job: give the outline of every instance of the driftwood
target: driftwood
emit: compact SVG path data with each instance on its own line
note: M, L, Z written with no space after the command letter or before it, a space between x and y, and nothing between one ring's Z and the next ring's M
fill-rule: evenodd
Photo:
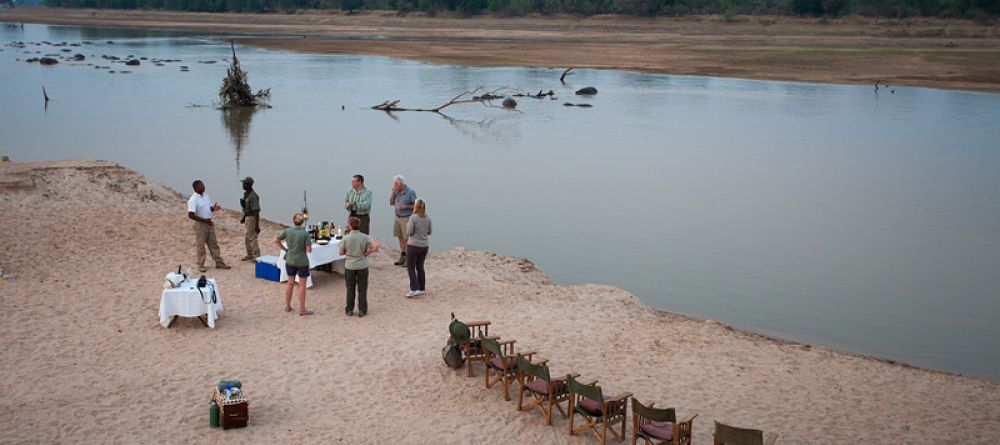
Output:
M46 104L48 103L50 99L44 86L42 86L44 100Z
M554 91L550 90L548 92L544 92L540 89L537 94L525 94L521 93L512 95L515 97L527 97L539 99L542 99L546 97L555 98L555 94Z
M457 95L447 102L439 106L432 108L408 108L398 107L400 99L388 100L378 105L372 106L371 109L382 111L389 113L400 111L411 111L441 113L441 110L453 105L469 103L479 103L488 107L503 108L492 104L491 100L504 98L500 93L509 90L508 86L488 91L482 86L472 90L467 90ZM485 91L487 91L479 95L476 94Z
M560 77L560 82L565 85L565 78L566 76L574 74L575 73L571 73L572 68L574 67L570 67L565 70L564 71Z
M231 63L219 92L221 103L221 108L225 109L235 107L259 107L270 108L266 103L270 96L270 89L263 89L253 93L247 81L248 73L241 68L235 52L235 45L231 41L232 55Z

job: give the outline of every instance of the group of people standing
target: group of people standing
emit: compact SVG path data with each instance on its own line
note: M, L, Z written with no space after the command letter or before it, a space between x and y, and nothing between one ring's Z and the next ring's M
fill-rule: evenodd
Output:
M345 315L352 316L357 306L359 318L368 313L367 298L369 257L379 250L379 245L369 236L372 192L364 186L364 178L361 174L352 176L351 185L344 198L344 208L349 212L348 231L340 242L340 255L345 257L346 306ZM407 267L410 284L406 297L422 296L426 291L426 278L424 265L429 249L429 237L432 232L431 218L427 215L426 204L407 183L403 175L397 175L394 179L388 203L394 208L393 235L399 240L400 256L394 265ZM305 303L306 284L310 273L308 255L312 250L311 237L304 227L306 216L297 212L292 218L293 226L278 233L274 244L285 252L286 272L289 278L284 293L284 311L292 312L291 300L295 284L299 284L298 295L299 315L314 315L313 311L307 309ZM188 202L188 218L194 221L196 248L196 261L200 272L205 272L206 246L211 254L217 269L230 269L221 256L212 220L212 214L222 208L208 196L204 182L197 179L192 185L194 191ZM253 187L255 182L250 176L242 180L244 196L241 200L242 214L240 222L245 225L246 254L242 261L255 261L260 255L258 236L260 232L260 199Z

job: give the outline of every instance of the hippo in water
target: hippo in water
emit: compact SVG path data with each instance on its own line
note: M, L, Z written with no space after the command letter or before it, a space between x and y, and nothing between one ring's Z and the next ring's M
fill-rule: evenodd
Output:
M576 91L575 95L595 95L599 92L598 91L595 87L586 87L580 89Z
M512 109L516 108L517 104L517 103L514 99L510 98L507 98L503 100L502 105L503 107L508 109Z

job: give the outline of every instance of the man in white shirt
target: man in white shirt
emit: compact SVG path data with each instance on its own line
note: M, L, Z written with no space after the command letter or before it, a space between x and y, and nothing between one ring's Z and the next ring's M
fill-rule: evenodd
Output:
M188 217L194 221L194 229L196 240L196 261L200 272L208 271L204 265L206 258L205 246L207 246L216 264L216 269L231 269L225 263L221 256L214 229L214 224L211 218L214 211L218 211L221 207L207 195L204 183L199 179L192 183L194 191L188 202Z

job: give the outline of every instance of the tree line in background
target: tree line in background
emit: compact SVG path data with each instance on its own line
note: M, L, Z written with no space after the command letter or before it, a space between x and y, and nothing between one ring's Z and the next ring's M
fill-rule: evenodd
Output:
M588 15L605 14L620 14L640 16L676 16L698 14L720 14L730 19L740 15L779 15L826 16L859 15L885 17L930 16L985 20L1000 15L1000 0L44 0L46 5L57 7L113 8L122 9L157 9L210 12L272 12L314 9L319 10L396 10L403 13L421 11L431 14L447 11L468 15L487 13L504 16L517 16L531 13Z

